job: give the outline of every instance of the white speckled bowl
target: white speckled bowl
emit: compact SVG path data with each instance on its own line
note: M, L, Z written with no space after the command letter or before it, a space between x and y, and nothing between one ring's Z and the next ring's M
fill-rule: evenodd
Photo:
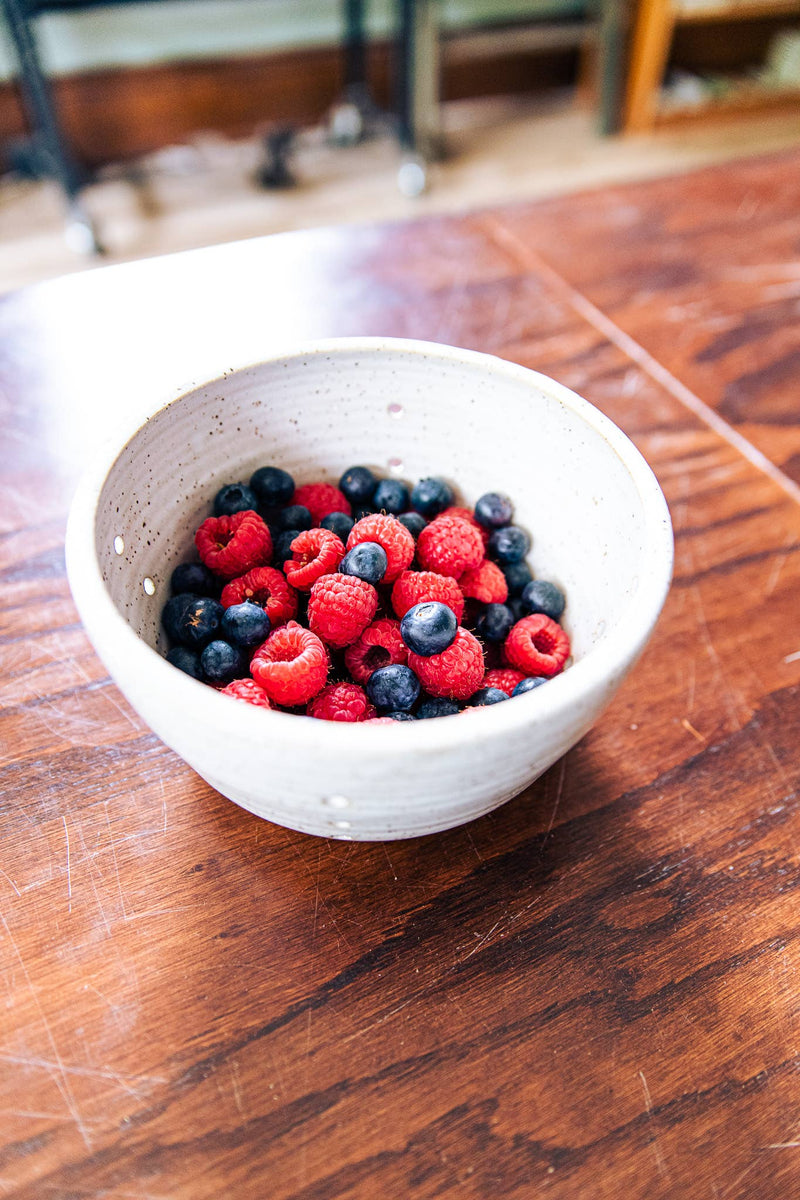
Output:
M284 826L323 836L369 840L401 838L443 830L480 816L522 791L577 741L596 720L643 649L662 608L672 572L672 534L667 506L653 474L635 447L609 420L577 395L542 375L490 356L433 344L377 339L325 341L236 371L185 392L119 438L85 474L73 502L66 536L69 583L89 637L120 689L153 730L215 788L244 808ZM516 521L533 534L532 566L538 575L561 583L569 599L564 621L572 639L575 662L560 676L524 697L471 714L390 726L329 723L238 704L176 670L161 657L160 615L173 567L193 554L192 536L217 488L271 462L288 469L300 483L323 477L335 482L347 466L360 462L410 481L440 473L458 485L461 500L471 505L485 490L505 490L516 503Z

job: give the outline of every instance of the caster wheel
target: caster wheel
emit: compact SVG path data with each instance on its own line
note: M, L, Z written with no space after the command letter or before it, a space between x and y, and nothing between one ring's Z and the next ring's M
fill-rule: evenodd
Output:
M426 191L428 182L426 165L418 160L408 160L401 165L397 177L397 185L401 194L410 198L418 197Z
M363 139L365 132L365 127L363 115L359 107L354 103L341 103L332 110L329 116L329 138L332 144L341 147L347 147L356 145Z

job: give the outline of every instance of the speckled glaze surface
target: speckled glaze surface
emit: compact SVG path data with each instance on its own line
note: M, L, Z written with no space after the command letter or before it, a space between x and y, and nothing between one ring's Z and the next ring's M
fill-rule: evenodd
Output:
M67 565L73 595L94 647L125 696L159 736L221 793L261 817L311 834L365 840L408 837L446 829L478 817L522 791L573 745L594 723L643 649L663 605L672 571L672 533L666 503L650 469L629 440L595 408L552 380L492 356L426 343L377 339L343 339L320 343L227 373L158 407L138 429L123 431L88 470L74 498L67 534ZM445 475L468 505L487 489L505 490L515 501L517 522L531 531L533 571L560 583L569 597L564 622L572 638L574 662L559 678L513 702L454 717L392 726L344 726L236 704L171 667L161 656L160 616L173 566L193 555L192 533L208 513L215 490L269 463L283 466L300 482L337 478L354 462L412 482L428 473Z

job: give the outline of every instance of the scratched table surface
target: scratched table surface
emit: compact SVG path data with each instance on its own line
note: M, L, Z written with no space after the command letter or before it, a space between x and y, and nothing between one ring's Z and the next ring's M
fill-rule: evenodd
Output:
M308 231L86 273L23 291L0 302L0 577L2 584L0 927L0 1196L22 1198L365 1200L380 1198L678 1198L785 1200L800 1193L800 813L798 806L800 687L800 410L796 379L800 348L800 152L528 206L377 228ZM158 740L123 700L90 648L71 601L62 560L66 511L81 465L114 420L185 383L307 337L353 334L412 336L490 351L545 372L582 393L627 431L653 465L670 505L677 539L674 585L649 649L593 732L523 795L477 823L426 839L373 846L314 839L266 824L220 797Z

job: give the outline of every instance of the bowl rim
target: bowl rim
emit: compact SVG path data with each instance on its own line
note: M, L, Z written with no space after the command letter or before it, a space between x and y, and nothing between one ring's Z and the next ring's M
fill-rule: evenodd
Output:
M198 719L236 736L264 741L264 720L289 751L308 748L309 734L320 751L340 752L357 747L365 755L381 757L398 751L432 752L493 739L504 732L517 732L546 714L548 721L569 710L609 680L624 674L641 653L656 623L671 585L674 545L668 505L652 469L636 446L609 417L569 388L539 372L492 354L421 340L369 336L319 339L288 345L257 360L246 360L207 380L170 388L156 406L121 419L91 458L77 485L68 515L65 543L68 582L86 632L103 662L103 647L115 646L114 658L131 656L149 691L172 694L178 712L190 707ZM392 352L472 365L541 390L565 406L606 441L625 466L640 498L645 524L638 588L613 626L592 649L562 673L510 704L485 707L480 721L462 719L464 714L424 721L404 722L405 735L388 726L321 721L241 703L235 705L211 688L176 669L134 632L114 603L104 581L95 546L95 529L99 499L107 476L132 439L152 419L198 390L225 384L232 375L290 359L357 353ZM125 693L124 681L114 680Z

